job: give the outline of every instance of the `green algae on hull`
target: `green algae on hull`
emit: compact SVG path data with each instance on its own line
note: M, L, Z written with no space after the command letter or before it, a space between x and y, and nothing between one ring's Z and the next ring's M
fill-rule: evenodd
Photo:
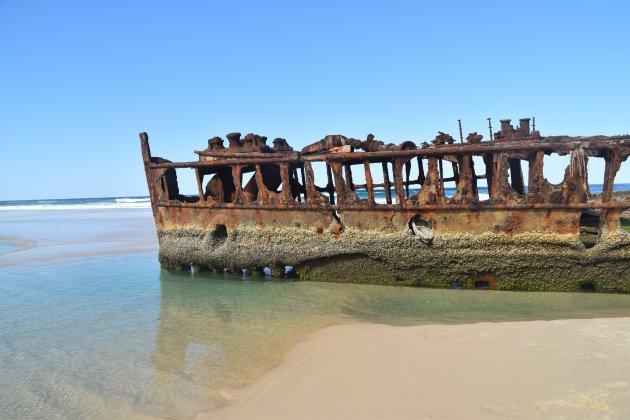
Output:
M630 293L630 234L622 231L603 232L600 241L591 248L587 248L573 235L526 233L510 236L490 232L478 235L468 234L436 234L432 243L428 244L404 232L360 231L350 228L340 235L320 234L315 231L298 228L265 228L238 226L219 238L212 230L176 227L159 229L160 259L163 269L188 269L193 266L200 270L227 269L232 271L247 269L254 273L261 272L264 266L272 269L274 275L282 275L284 266L293 266L301 280L447 288L456 287L472 288L481 287L502 290L556 291L588 291Z

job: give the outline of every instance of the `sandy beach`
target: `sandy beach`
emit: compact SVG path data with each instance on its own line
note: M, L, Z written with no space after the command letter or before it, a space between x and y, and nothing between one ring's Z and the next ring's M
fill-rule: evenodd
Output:
M279 366L244 388L224 392L226 407L199 415L199 419L427 419L569 418L602 419L628 418L630 411L630 318L488 323L465 325L437 325L400 327L372 324L351 324L332 326L317 332L291 350Z

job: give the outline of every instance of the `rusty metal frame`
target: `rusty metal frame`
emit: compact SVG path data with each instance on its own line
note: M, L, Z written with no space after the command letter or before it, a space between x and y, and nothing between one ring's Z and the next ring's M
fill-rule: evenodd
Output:
M470 133L465 144L455 144L451 136L440 132L430 147L426 142L419 149L413 142L405 142L399 146L383 144L370 135L365 142L340 136L329 136L295 153L284 139L275 139L273 150L265 145L266 137L248 135L241 142L239 133L229 133L230 148L225 149L219 137L212 138L206 151L197 151L199 161L171 162L151 155L147 133L140 133L142 154L154 216L162 207L228 211L232 209L323 211L351 210L373 212L385 211L502 210L601 210L604 218L608 211L614 214L630 207L630 195L616 197L613 193L615 175L630 153L630 136L601 136L581 137L557 136L541 137L537 131L529 132L529 119L521 119L519 128L514 129L507 120L501 120L501 130L492 136L490 142L481 142L482 135ZM549 184L543 175L544 156L553 153L572 156L569 174L560 185ZM233 198L228 202L217 201L204 192L203 175L224 173L224 182L233 182ZM606 164L602 195L592 195L588 192L586 164L588 157L604 157ZM188 168L195 171L199 199L187 203L188 197L178 196L175 169ZM279 192L270 191L265 187L263 165L276 167L281 180ZM255 169L252 188L256 193L254 201L245 200L242 174L245 168ZM315 185L312 162L325 162L327 183L324 187ZM478 179L487 179L490 200L479 200L477 183ZM370 163L381 163L384 183L374 184ZM365 184L355 184L351 168L364 168ZM451 198L444 197L444 183L455 181L457 193ZM476 174L473 156L483 156L485 170L483 174ZM376 203L374 188L385 187L386 204ZM409 180L411 163L415 158L418 166L418 180ZM453 176L445 178L443 170L444 161L452 163ZM529 175L526 186L522 171L522 160L529 163ZM359 199L355 192L358 188L367 190L367 199ZM420 186L420 192L411 197L409 188L413 185ZM423 165L424 159L428 162L426 174ZM388 172L391 162L393 173Z

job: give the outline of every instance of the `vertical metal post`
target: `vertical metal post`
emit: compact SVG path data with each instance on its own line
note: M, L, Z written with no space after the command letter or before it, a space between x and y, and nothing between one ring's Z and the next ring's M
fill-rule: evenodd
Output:
M532 117L532 131L535 131L536 130L535 117Z
M443 192L444 190L444 182L443 165L443 161L441 156L438 160L439 172L439 178L440 188Z
M319 205L318 192L315 185L314 178L314 174L311 162L309 161L305 161L303 166L305 175L304 179L306 191L306 198L308 203L314 205Z
M257 201L259 205L266 203L267 199L267 190L265 185L264 185L262 169L260 164L256 164L255 167L256 168L255 177L258 189Z
M334 179L335 189L337 196L337 205L340 206L346 204L347 200L347 187L344 181L342 173L343 164L338 161L334 161L330 163L330 165Z
M459 130L460 138L460 144L463 144L463 134L462 130L461 119L458 119Z
M418 176L418 180L420 188L424 185L425 181L426 178L422 161L422 157L418 156L417 158L418 168L419 173Z
M171 205L170 204L170 198L171 196L169 191L168 184L167 171L170 169L166 169L164 172L163 179L163 184L165 192L166 200L167 204Z
M330 204L333 205L335 204L335 189L333 181L333 177L330 164L326 161L327 180L328 184L327 183L326 189L329 195L330 200Z
M290 175L289 166L287 163L282 163L278 166L280 166L280 172L282 184L281 191L282 196L283 200L287 203L294 201L292 195L290 179Z
M299 185L298 173L297 168L293 168L293 169L290 173L291 177L295 182L298 186L297 195L297 200L298 202L302 202L301 192L299 189Z
M141 146L142 155L147 182L150 198L152 210L154 217L156 216L158 212L156 202L158 197L156 189L155 184L159 179L155 179L153 171L150 169L151 159L151 153L149 143L149 138L147 132L143 132L139 134Z
M621 164L621 160L616 153L612 150L608 149L605 153L605 163L604 178L603 189L601 195L601 199L602 203L608 203L612 200L614 187L614 183L615 177L619 169Z
M345 163L344 165L346 180L347 185L350 189L350 190L354 191L354 186L351 168L350 163Z
M405 197L403 175L402 170L404 165L403 163L404 159L398 158L393 159L392 165L393 169L394 187L398 202L403 208L406 204Z
M405 185L405 198L409 198L410 179L411 165L411 160L408 160L405 164L405 175L406 181L404 187Z
M205 204L205 198L202 186L202 175L201 177L199 168L195 168L195 171L197 183L199 194L199 203Z
M303 192L304 196L304 201L306 202L308 198L306 184L306 179L304 165L300 166L300 170L302 181L302 186L304 190Z
M385 192L387 204L392 204L391 187L391 183L389 177L389 172L387 164L387 160L382 161L382 166L384 181Z
M233 203L241 204L243 202L242 198L243 194L242 181L242 173L243 165L232 165L232 171L233 183L235 188L234 197Z
M368 201L370 206L374 205L375 203L374 196L373 183L373 179L371 173L370 163L368 160L364 160L364 164L366 184L366 188L368 196Z
M493 132L491 124L491 118L487 118L488 122L488 125L490 137L490 141L493 141Z

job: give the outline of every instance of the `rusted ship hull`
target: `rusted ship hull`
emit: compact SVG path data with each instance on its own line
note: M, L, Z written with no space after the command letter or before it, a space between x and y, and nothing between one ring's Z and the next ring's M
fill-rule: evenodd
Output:
M199 209L178 209L159 208L160 219L166 221L158 229L161 265L168 269L220 270L227 268L236 273L244 267L254 273L262 273L263 267L269 267L276 276L284 274L285 266L293 266L302 280L362 282L437 287L473 287L483 285L493 288L517 290L579 290L592 287L599 291L630 291L630 239L623 233L611 233L595 247L586 249L574 233L581 214L575 211L552 212L546 210L502 212L441 211L435 215L451 228L442 233L436 233L431 246L408 234L407 214L392 211L382 219L387 228L363 223L367 215L360 212L341 213L341 219L345 226L342 234L335 233L337 221L326 211L304 213L300 211L277 212L261 210L238 210L211 215ZM509 235L491 230L512 225L517 219L525 226L541 226L547 223L567 229L563 234L545 231ZM266 220L262 226L251 220ZM287 219L296 225L288 227ZM496 224L503 219L504 225ZM484 222L489 229L483 230Z
M254 274L268 270L275 276L284 276L288 266L302 280L362 282L437 287L483 287L507 290L541 290L630 292L630 235L620 228L620 214L630 206L626 196L613 194L614 175L630 153L630 138L626 136L611 138L533 138L527 129L526 138L510 142L497 141L463 145L443 144L423 148L383 150L352 139L323 139L320 145L298 154L285 149L266 155L237 142L232 155L229 149L209 149L200 153L200 162L174 163L151 157L146 133L140 135L160 246L159 260L164 269L227 270L235 272L245 269ZM553 186L542 177L543 155L548 151L572 155L563 184ZM603 194L590 195L586 181L587 156L602 156L607 162ZM191 199L171 190L177 189L176 168L192 168L196 173L200 197ZM596 212L599 219L596 245L587 248L578 238L585 212ZM452 198L444 197L444 164L452 164L457 191ZM315 185L311 163L326 162L327 185ZM488 179L490 199L480 200L477 191L477 179ZM384 182L378 185L372 178L369 164L383 164ZM485 175L475 174L471 156L482 156L487 164ZM426 161L417 180L409 179L408 163ZM353 184L352 166L365 168L366 184ZM515 161L529 163L528 182L519 177ZM374 200L374 189L380 187L389 193L385 204ZM250 182L243 186L243 172L254 172ZM367 198L359 198L357 191L363 189ZM410 187L418 186L420 190L413 195ZM369 150L359 153L353 149L362 147ZM212 176L204 187L204 175Z

